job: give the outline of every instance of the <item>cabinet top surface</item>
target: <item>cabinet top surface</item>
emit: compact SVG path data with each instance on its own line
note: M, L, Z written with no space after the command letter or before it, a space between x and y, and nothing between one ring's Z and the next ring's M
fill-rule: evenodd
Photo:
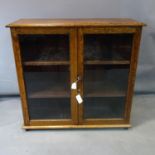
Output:
M14 22L7 25L5 26L8 27L75 27L94 26L144 26L145 24L141 22L139 22L133 19L121 18L95 18L93 19L90 18L86 19L20 19Z

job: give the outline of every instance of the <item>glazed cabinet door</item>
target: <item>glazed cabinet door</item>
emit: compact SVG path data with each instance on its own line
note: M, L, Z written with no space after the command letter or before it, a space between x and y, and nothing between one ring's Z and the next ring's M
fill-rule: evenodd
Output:
M76 44L75 30L71 28L16 28L12 30L12 35L15 55L21 95L22 99L22 103L24 118L25 125L39 126L54 125L66 125L77 124L77 110L75 98L75 92L70 89L71 84L77 76L76 62L75 59L77 51Z
M129 113L129 107L130 101L127 99L133 87L129 88L129 85L132 85L133 78L130 72L131 66L131 59L133 50L133 43L135 31L135 28L114 28L83 28L79 29L78 34L78 75L81 79L78 86L78 92L81 96L83 100L83 103L79 104L79 124L88 125L98 125L107 124L111 125L118 124L125 124L127 121L127 116Z

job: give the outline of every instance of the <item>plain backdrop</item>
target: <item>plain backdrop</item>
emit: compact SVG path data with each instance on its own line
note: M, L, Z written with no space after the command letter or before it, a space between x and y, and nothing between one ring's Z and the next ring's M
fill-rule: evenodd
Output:
M19 92L18 87L15 67L13 54L10 33L9 29L4 27L5 25L20 18L122 18L133 18L143 22L147 24L147 27L144 27L143 32L140 51L139 61L137 73L136 88L135 87L136 92L141 93L151 93L155 92L155 0L93 0L12 0L0 0L0 95L9 94L18 94Z

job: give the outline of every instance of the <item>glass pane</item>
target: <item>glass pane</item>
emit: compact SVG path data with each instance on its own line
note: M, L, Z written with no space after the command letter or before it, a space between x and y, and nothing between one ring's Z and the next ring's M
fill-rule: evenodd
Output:
M29 105L29 109L30 119L69 119L71 118L70 105L70 99L68 98L49 98L45 99L41 98L42 99L29 99L28 101Z
M87 60L130 60L131 54L132 41L133 35L131 34L85 34L84 37L84 53L85 51L84 59Z
M84 80L84 88L85 96L91 97L94 96L92 97L111 96L125 96L127 90L128 78L128 74L129 70L128 66L124 66L114 65L116 66L110 65L85 65Z
M131 52L132 46L133 34L84 34L84 97L84 119L88 119L90 118L94 119L115 118L123 118L124 116L126 100L126 96L128 83L128 78L130 63Z
M19 35L20 47L21 48L23 61L48 61L46 60L62 61L69 60L69 36L67 35L61 35L63 34L57 35L58 34L54 35Z
M123 117L125 105L126 94L127 90L128 78L129 67L128 66L124 66L114 65L116 66L110 65L85 65L84 80L84 118L118 118Z
M70 93L71 95L70 88L70 72L69 49L69 35L55 35L19 35L20 45L21 52L24 72L24 77L26 89L28 105L29 115L30 113L30 119L71 119L71 114ZM61 63L66 62L68 63Z
M123 118L125 105L125 98L123 97L113 97L109 98L105 97L97 97L89 98L85 97L84 100L84 106L85 110L84 114L84 118L88 119L91 118L97 118L95 119L104 118Z
M69 71L66 66L66 68L62 68L67 70L60 71L56 71L40 72L25 72L25 80L26 84L27 94L29 98L56 98L61 97L61 98L65 97L69 97L70 95L70 91L69 82L70 84L69 77ZM57 67L58 68L56 69L60 68L61 67ZM53 68L57 68L55 67L53 67Z

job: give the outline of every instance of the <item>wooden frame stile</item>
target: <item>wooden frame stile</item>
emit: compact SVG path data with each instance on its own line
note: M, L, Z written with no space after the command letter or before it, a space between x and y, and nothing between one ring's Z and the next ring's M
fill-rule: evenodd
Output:
M83 46L84 42L83 39L83 35L82 28L79 28L78 31L78 36L77 34L78 42L78 55L77 59L78 65L78 75L80 75L81 80L79 81L78 86L78 94L79 92L82 97L83 99L83 77L84 73L83 72L84 66L84 62L83 55L84 57L83 52ZM78 108L79 124L83 124L83 104L84 103L80 104L79 103Z
M77 60L76 62L77 54L77 29L73 28L71 30L72 33L71 34L70 41L73 43L70 43L71 57L70 56L71 63L70 61L71 66L70 64L71 74L71 84L77 80ZM73 124L76 125L78 124L78 107L77 102L75 97L77 93L77 89L73 90L71 90L72 95L71 96L72 112L73 120Z
M124 113L125 117L126 123L130 124L130 116L132 104L132 100L134 92L134 88L136 76L137 65L138 63L138 59L140 44L141 37L142 27L135 27L135 32L133 38L132 49L131 54L132 52L131 59L130 68L129 73L128 86L127 95L126 104L125 111L125 115Z
M24 80L23 73L22 64L20 52L20 48L19 43L17 30L16 28L12 28L11 31L12 43L13 47L14 55L15 60L16 68L17 75L19 88L20 92L22 107L24 121L24 125L27 126L31 125L30 124L28 109L27 100L26 94L25 89L26 91Z

